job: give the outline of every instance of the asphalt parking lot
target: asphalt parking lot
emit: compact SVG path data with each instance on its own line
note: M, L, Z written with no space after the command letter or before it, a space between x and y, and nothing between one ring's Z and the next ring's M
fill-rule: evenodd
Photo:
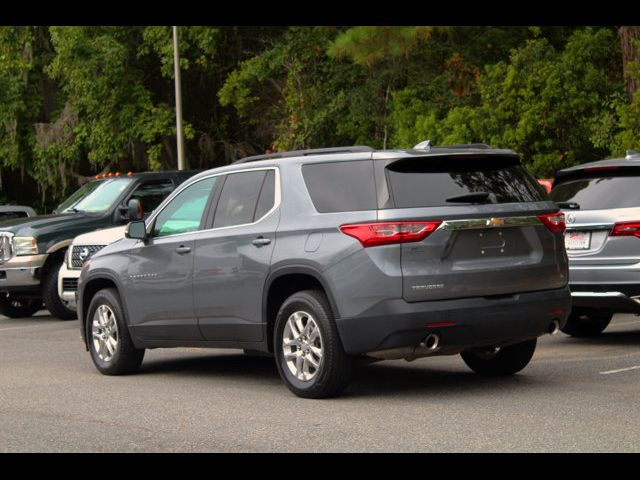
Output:
M424 359L413 362L390 361L362 367L344 398L318 401L298 399L281 383L272 359L247 356L236 350L177 349L148 351L139 374L125 377L108 377L98 374L82 345L77 322L56 321L44 311L32 318L15 320L0 317L0 452L135 452L182 451L235 452L258 451L299 452L335 451L508 452L640 452L640 317L619 314L602 336L594 339L575 339L562 334L541 338L532 363L521 373L510 378L486 379L471 373L458 356Z

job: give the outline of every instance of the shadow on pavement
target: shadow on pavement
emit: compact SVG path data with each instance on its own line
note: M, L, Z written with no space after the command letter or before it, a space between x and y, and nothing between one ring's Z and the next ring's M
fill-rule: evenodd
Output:
M471 372L430 369L427 362L417 368L389 363L381 362L375 364L359 366L351 384L343 398L380 397L395 397L413 395L447 396L471 393L480 393L495 394L497 389L509 394L534 388L545 388L549 382L548 378L543 379L527 373L526 369L520 374L501 378L483 377ZM239 354L191 357L145 361L142 366L139 374L144 375L178 375L183 378L216 379L229 379L282 385L282 392L289 394L279 376L273 359Z
M616 346L632 346L640 344L640 330L610 331L605 330L604 332L597 336L591 337L572 337L564 334L564 340L574 345L593 345Z

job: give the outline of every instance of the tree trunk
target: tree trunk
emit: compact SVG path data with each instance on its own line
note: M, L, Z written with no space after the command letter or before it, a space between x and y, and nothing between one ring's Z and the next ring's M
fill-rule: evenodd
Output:
M626 81L628 98L630 102L633 101L636 92L639 86L639 80L628 76L628 69L627 67L629 62L636 62L640 61L640 46L638 46L638 42L640 42L640 26L620 26L618 29L618 35L621 43L623 62L623 73Z

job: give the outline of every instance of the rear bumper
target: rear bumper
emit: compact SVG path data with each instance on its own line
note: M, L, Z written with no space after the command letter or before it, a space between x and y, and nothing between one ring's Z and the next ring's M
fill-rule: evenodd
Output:
M349 354L360 354L394 348L416 346L430 333L437 333L440 337L440 353L456 353L473 347L507 345L546 334L552 320L557 320L563 328L571 309L571 298L569 287L560 289L517 294L508 296L467 298L451 300L409 303L401 299L385 300L358 317L337 319L336 323L345 351ZM444 322L454 325L436 326Z
M578 308L603 309L621 313L640 313L640 283L636 284L571 284L573 307Z

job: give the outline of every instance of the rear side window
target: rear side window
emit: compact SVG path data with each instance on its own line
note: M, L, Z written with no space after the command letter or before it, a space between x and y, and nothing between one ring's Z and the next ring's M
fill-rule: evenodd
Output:
M640 207L640 176L606 176L608 177L585 178L564 182L554 187L550 195L555 202L566 202L577 203L580 209L593 210L632 207Z
M321 213L326 213L352 211L375 210L377 206L373 168L372 160L356 161L313 164L303 165L302 170L304 180L316 210Z
M449 200L472 193L486 192L490 194L488 201L495 203L530 202L542 201L548 199L546 192L516 159L512 157L497 158L475 157L461 157L414 158L396 161L387 166L386 172L393 205L397 208L426 207L454 205L461 205L466 202Z
M253 220L256 221L260 219L270 211L275 203L275 174L274 170L269 170L266 174L261 190Z
M227 175L218 203L215 214L213 228L217 228L252 223L263 183L265 179L266 170L236 173Z

